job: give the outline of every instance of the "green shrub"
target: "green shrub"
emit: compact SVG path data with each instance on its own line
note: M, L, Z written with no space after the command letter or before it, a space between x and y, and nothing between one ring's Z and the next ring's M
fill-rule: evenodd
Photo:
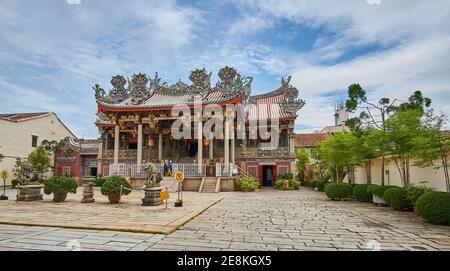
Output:
M315 188L316 186L318 190L319 191L324 191L325 187L329 182L325 180L320 180L322 181L317 181Z
M109 195L116 195L120 194L121 186L122 184L123 188L128 188L126 189L122 189L122 195L127 195L131 193L131 187L125 178L117 176L113 176L106 179L101 187L101 191L102 195L108 196Z
M301 185L300 181L292 180L290 180L289 183L289 187L290 187L295 190L298 190L299 189Z
M353 189L353 194L359 202L372 202L372 193L368 191L368 186L370 185L364 184L358 184L360 185L356 185Z
M417 199L422 195L427 192L432 192L433 190L432 188L428 188L422 184L420 185L411 184L406 187L408 201L409 200L413 206L416 206Z
M353 189L351 185L347 183L331 183L326 186L325 191L326 195L331 199L334 200L339 199L343 199L351 197L353 192Z
M274 185L274 188L278 190L282 190L283 188L283 181L281 180L277 180Z
M236 180L236 182L242 191L247 192L252 192L259 188L260 186L259 182L256 178L245 176L238 176Z
M389 188L384 192L383 197L387 204L391 207L397 210L402 210L411 209L411 201L408 199L407 194L407 190L404 188Z
M285 174L280 174L277 176L277 180L293 180L293 174L291 173L283 173Z
M11 182L11 185L13 189L15 188L20 184L18 180L17 179L13 179Z
M323 189L321 190L325 191L326 187L330 184L332 183L330 182L324 182L323 185Z
M102 187L103 184L106 180L106 178L97 178L95 181L95 187Z
M70 192L71 193L76 193L77 185L76 181L73 178L64 176L55 176L45 180L44 185L44 193L48 195L53 193L54 194L65 194Z
M416 206L419 213L426 221L433 224L448 225L450 224L450 194L443 192L427 192L418 198Z
M368 185L367 190L370 193L377 196L382 197L383 197L385 191L390 188L394 188L397 186L382 186L374 184L370 184L372 185Z
M295 180L292 180L288 181L288 187L286 188L284 184L285 180L277 180L274 185L274 188L277 190L298 190L300 186L300 182Z
M316 188L319 181L315 180L311 182L311 186L312 188Z

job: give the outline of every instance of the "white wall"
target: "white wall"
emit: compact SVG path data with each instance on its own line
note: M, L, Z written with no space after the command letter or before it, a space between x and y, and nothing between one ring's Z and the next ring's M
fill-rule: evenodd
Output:
M47 116L24 121L14 122L0 119L0 153L5 156L2 162L0 162L0 171L5 169L9 171L9 177L7 181L7 185L14 178L12 169L13 170L15 163L17 157L22 158L26 158L35 148L32 147L32 135L38 135L38 147L42 142L44 140L56 140L58 141L68 136L73 138L72 134L58 119L54 113ZM1 179L0 185L3 184Z
M423 181L425 181L427 186L441 191L446 191L446 187L443 169L436 169L432 167L423 168L410 165L410 175L411 183L418 184ZM385 174L385 185L391 185L402 186L400 175L394 161L391 159L386 159L385 167L385 171L389 169L389 176ZM381 184L381 159L377 159L372 162L372 183L377 184ZM355 183L366 183L366 172L364 167L357 167L355 170Z

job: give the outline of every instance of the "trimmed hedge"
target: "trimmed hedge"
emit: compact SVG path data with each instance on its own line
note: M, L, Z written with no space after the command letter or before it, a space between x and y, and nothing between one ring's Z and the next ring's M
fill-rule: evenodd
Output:
M389 206L397 210L410 210L412 206L411 202L408 198L408 193L406 189L404 188L389 188L384 192L383 197L388 205Z
M372 184L367 186L367 191L370 193L377 196L382 197L383 197L385 191L391 188L394 188L398 186L384 186Z
M434 190L431 188L427 188L426 186L422 185L409 184L406 188L407 194L407 196L411 203L415 208L416 204L416 203L419 197L423 195L423 194L427 192L431 192Z
M433 224L448 225L450 224L450 194L443 192L427 192L419 197L417 201L416 207L420 215L428 222Z
M353 189L353 194L359 202L372 202L372 193L368 191L368 186L370 185L364 184L358 184L360 185L356 185Z
M331 183L326 186L325 191L326 195L331 199L334 200L339 199L343 199L351 197L353 193L353 189L351 185L347 183Z

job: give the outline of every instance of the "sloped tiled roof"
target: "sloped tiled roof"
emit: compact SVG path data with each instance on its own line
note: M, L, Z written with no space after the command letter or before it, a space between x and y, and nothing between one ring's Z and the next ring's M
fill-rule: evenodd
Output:
M301 147L310 148L317 147L321 142L331 138L332 137L330 134L326 133L309 133L307 134L296 134L295 139L295 143L296 147Z
M44 116L51 114L50 112L40 112L36 113L23 113L5 114L0 114L0 118L10 121L16 122L19 121L23 121L25 120L34 118Z
M282 119L291 118L294 116L288 112L281 107L280 104L284 99L284 95L279 93L277 90L273 92L269 93L263 95L253 96L249 99L253 100L256 106L249 107L248 114L248 120L263 120L278 119Z

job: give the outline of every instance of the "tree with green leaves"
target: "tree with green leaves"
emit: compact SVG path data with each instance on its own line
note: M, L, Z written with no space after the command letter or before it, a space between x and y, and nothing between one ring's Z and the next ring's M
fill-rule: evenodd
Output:
M366 173L366 180L367 184L372 184L372 162L378 155L378 147L375 141L373 141L373 134L375 130L370 128L365 129L358 132L354 132L353 135L357 137L359 140L358 144L358 148L356 148L357 154L360 157L365 169Z
M47 152L55 154L55 155L63 151L65 152L65 155L70 156L72 152L72 149L67 147L67 145L65 141L63 140L59 141L59 142L55 140L51 141L47 140L44 140L41 144Z
M305 172L310 162L310 155L308 151L308 150L303 149L299 149L298 151L297 149L296 160L296 165L299 178L299 180L303 183L305 180Z
M341 182L345 176L343 173L344 169L349 173L354 167L360 163L362 159L358 150L359 146L359 139L351 133L337 133L331 138L320 143L319 148L320 156L331 165L335 168L336 182ZM352 182L351 178L349 178L349 182Z
M385 133L386 140L389 144L389 153L397 166L403 186L406 187L410 182L410 163L411 159L417 156L414 145L421 136L425 135L423 121L423 111L416 109L411 109L407 110L397 111L385 124Z
M34 170L38 173L42 174L48 171L48 170L51 166L51 159L48 153L43 146L39 146L39 147L34 150L34 151L30 153L27 160L30 162Z
M414 165L422 167L434 167L437 169L442 168L444 172L445 183L447 192L450 193L449 161L450 145L450 131L441 131L447 119L446 115L440 115L436 116L430 111L426 116L426 121L420 135L413 139L412 144L413 148L412 152L416 159Z
M431 99L424 97L420 91L414 92L408 99L408 101L397 105L400 101L397 99L392 99L384 97L375 102L368 100L366 91L358 84L351 84L348 89L348 98L345 104L346 110L353 113L359 110L361 111L359 117L350 118L346 124L353 131L359 127L366 126L370 126L384 133L386 131L385 126L387 120L397 111L402 111L410 109L415 109L424 112L426 108L430 107L431 103ZM385 178L384 174L385 170L385 148L378 148L378 154L382 157L381 168L381 184L385 185ZM377 137L383 136L378 133L376 133Z

